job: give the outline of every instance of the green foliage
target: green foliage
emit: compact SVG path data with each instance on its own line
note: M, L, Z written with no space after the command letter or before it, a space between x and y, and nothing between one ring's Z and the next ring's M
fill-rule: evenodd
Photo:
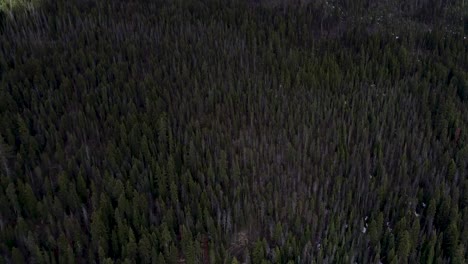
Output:
M407 261L408 256L410 252L410 239L409 234L407 231L403 231L401 235L398 236L397 251L397 256L399 257L400 261L406 263Z
M0 254L4 263L405 263L463 263L468 253L468 163L467 46L458 29L461 1L373 1L304 1L270 5L263 1L143 1L60 1L36 1L28 12L14 8L0 13Z

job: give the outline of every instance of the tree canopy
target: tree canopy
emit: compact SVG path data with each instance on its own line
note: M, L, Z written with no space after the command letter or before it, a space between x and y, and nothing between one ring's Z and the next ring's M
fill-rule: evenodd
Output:
M0 240L0 263L397 263L464 263L468 256L468 80L467 9L462 1L290 1L281 5L274 1L223 1L217 0L135 1L42 1L31 9L0 12Z

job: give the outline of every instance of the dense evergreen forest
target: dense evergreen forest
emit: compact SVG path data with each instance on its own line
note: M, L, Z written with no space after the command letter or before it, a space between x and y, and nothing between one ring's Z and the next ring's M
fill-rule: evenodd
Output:
M465 263L468 256L468 39L468 9L463 1L344 0L326 1L158 0L102 1L80 0L41 1L29 4L1 1L0 16L0 263L396 263Z

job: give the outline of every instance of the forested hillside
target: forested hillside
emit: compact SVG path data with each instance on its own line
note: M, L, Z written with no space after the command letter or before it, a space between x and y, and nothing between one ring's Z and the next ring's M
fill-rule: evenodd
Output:
M413 6L400 1L328 1L293 1L281 4L265 1L224 1L218 0L138 1L42 0L26 9L6 7L0 13L0 263L378 263L465 263L468 256L468 39L468 15L462 1L419 1ZM383 3L398 16L382 18Z

